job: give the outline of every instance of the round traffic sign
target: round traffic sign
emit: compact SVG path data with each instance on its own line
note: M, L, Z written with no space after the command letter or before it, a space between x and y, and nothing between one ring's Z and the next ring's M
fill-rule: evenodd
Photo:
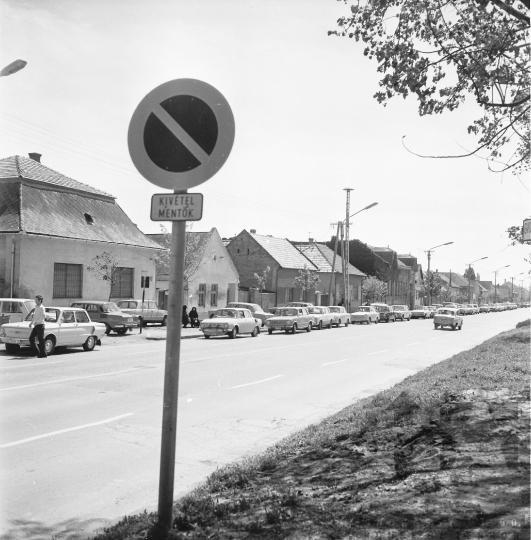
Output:
M234 119L230 106L222 94L212 86L202 81L191 79L178 79L161 84L144 97L135 110L129 126L128 137L129 153L136 168L147 180L161 187L174 190L184 190L200 184L211 178L223 166L229 155L234 141L235 131Z

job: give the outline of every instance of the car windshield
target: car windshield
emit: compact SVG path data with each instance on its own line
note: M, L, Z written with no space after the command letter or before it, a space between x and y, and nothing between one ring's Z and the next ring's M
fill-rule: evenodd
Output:
M286 308L281 308L283 309L278 309L275 314L275 315L280 316L295 316L297 315L297 311L296 309Z
M237 318L237 313L235 310L227 309L220 309L215 312L213 316L215 318L223 317L232 318Z
M438 314L447 315L455 315L455 311L450 309L439 309L438 312Z
M111 312L114 311L119 311L119 309L117 305L113 302L109 302L104 304L101 306L101 311L105 313Z
M389 311L389 306L385 305L386 306L380 305L374 305L373 307L379 312L385 312Z
M369 312L371 308L362 306L356 309L356 312Z
M324 310L322 308L316 307L311 307L309 308L308 309L309 313L316 314L320 314L324 313Z
M336 313L340 312L340 308L338 307L331 307L329 308L330 312L335 313Z
M52 308L45 308L45 322L57 322L59 314L59 310ZM26 316L25 321L31 321L33 316L34 310L34 309Z

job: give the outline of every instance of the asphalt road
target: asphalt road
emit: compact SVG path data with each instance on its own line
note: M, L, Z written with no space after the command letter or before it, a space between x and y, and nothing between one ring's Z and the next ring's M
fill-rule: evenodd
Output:
M13 356L0 347L0 405L2 412L0 423L0 531L4 540L66 538L82 538L126 515L157 508L165 342L129 335L89 352L69 348L43 360L22 354ZM263 449L287 435L338 410L356 400L379 391L428 366L475 345L529 317L527 309L465 317L463 331L435 330L430 320L351 326L294 335L282 333L249 337L182 340L181 355L175 497L189 491L216 468Z

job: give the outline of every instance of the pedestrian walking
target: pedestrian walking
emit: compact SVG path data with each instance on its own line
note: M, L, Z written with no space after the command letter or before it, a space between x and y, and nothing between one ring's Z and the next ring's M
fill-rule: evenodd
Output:
M43 305L43 296L38 294L35 298L36 306L33 312L32 319L29 325L30 328L33 327L29 338L31 347L34 353L37 353L39 358L43 358L47 357L44 340L45 322L45 309ZM35 344L35 343L36 338L38 341L38 351Z
M192 328L196 327L198 328L200 324L199 323L199 316L196 307L192 307L192 308L189 313L189 317L191 326Z
M182 320L183 328L186 328L187 326L190 322L189 317L187 311L187 307L188 306L184 305L182 311Z

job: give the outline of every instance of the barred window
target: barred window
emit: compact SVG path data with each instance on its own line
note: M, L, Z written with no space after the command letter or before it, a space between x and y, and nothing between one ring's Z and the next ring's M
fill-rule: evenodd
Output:
M205 303L206 299L205 300L206 294L206 283L201 283L203 284L199 284L198 301L198 306L201 307L205 307Z
M82 265L61 263L54 263L54 273L53 294L53 298L82 298Z
M134 276L134 268L116 267L113 274L113 282L111 288L111 298L129 298L134 296L133 292Z
M217 307L218 288L218 284L211 284L210 297L210 305L213 307Z

